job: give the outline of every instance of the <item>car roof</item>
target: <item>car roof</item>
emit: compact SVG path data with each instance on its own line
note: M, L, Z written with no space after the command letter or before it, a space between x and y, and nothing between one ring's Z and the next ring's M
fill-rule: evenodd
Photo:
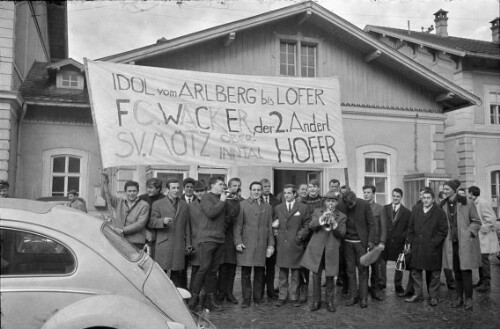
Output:
M0 217L2 220L20 223L27 223L46 227L55 230L67 233L80 240L88 242L93 239L96 231L100 229L104 223L103 220L69 207L48 202L43 202L31 200L0 198Z
M56 204L45 202L13 198L0 198L0 209L11 209L22 210L31 212L39 214L44 214L49 212Z

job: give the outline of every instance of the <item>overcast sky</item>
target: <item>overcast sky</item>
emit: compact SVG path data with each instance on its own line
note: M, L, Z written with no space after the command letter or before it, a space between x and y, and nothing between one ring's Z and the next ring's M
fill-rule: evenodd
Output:
M168 1L68 1L69 39L69 52L71 58L83 63L83 57L95 59L156 43L159 38L170 39L217 25L241 19L300 2L295 0L212 0ZM428 27L434 24L432 14L441 8L448 11L448 34L452 36L491 41L490 21L499 16L500 0L316 0L317 3L362 29L367 25L378 25L408 29L408 20L412 30L421 31L421 27Z

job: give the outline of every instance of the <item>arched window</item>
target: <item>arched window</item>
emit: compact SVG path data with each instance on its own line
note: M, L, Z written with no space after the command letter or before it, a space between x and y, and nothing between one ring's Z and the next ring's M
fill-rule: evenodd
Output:
M71 190L76 190L80 196L86 198L87 188L87 178L88 156L86 152L80 150L67 148L45 150L43 154L44 165L43 196L67 196L67 192Z

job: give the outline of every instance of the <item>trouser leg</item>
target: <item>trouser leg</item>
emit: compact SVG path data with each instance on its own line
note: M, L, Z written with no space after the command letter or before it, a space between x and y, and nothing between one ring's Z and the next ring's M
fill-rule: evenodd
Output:
M264 267L254 267L254 278L253 283L254 281L253 293L253 297L255 301L262 301L263 297L263 287L265 283L264 272L265 271Z
M334 304L335 286L334 281L334 277L332 276L326 276L326 291L325 298L327 303L329 303Z
M342 280L344 285L347 287L348 283L347 266L345 254L345 246L346 242L342 239L340 246L339 253L339 270L338 277Z
M356 265L358 270L359 278L359 294L362 299L366 299L368 295L368 267L361 265L360 261L360 257L366 253L366 251L364 247L363 247L361 243L356 243L355 246L355 253Z
M217 283L217 274L218 270L223 258L224 254L224 244L217 243L210 266L205 282L205 289L207 294L212 294L215 292Z
M271 297L274 296L274 285L276 266L276 251L271 257L267 258L266 257L265 274L265 281L263 285L262 286L262 295L264 292L264 285L265 285L267 292L267 296Z
M219 295L219 297L223 298L226 293L226 285L228 278L228 266L226 266L231 264L222 263L219 267L217 279L217 292Z
M298 292L300 284L300 269L291 269L291 273L289 287L288 289L289 291L290 300L294 301L298 300L299 296L299 292Z
M287 268L280 268L279 271L279 299L284 300L286 300L288 295L288 279L289 269Z
M414 280L411 274L411 270L408 271L409 275L409 276L407 284L405 291L405 293L410 294L414 294L415 291L414 286Z
M225 286L225 291L226 295L231 296L233 295L234 285L236 273L236 264L232 264L226 263L227 272L227 278Z
M182 289L181 283L182 285L182 270L176 271L172 270L171 272L170 270L170 278L176 287L181 287Z
M195 277L196 279L196 275L199 269L199 266L197 265L191 265L191 271L190 282L189 289L191 293L193 292Z
M465 296L466 299L470 299L473 297L472 276L472 270L465 270L461 272L463 273L462 274L463 288Z
M446 283L448 287L456 285L455 284L455 280L453 276L453 271L449 269L443 269L446 281Z
M219 264L223 249L218 246L222 244L219 244L212 242L199 243L200 259L200 265L194 281L193 288L193 294L199 294L204 285L207 293L213 293L215 282L210 281L215 279L214 270L215 268L215 274Z
M402 283L403 275L404 271L397 271L396 269L394 276L394 283L395 287L399 287L398 286L402 287Z
M358 295L357 277L356 272L356 252L355 247L356 243L346 242L345 245L345 252L347 271L349 285L350 295L351 298L356 298Z
M241 269L241 278L242 290L243 300L245 301L249 301L251 300L252 292L252 288L251 277L252 267L248 266L242 266Z
M483 254L481 255L482 259L482 266L479 268L480 280L483 284L484 285L490 285L491 277L489 254Z
M413 279L413 283L415 294L416 295L420 297L423 297L423 281L422 270L418 269L412 269L411 272L411 276Z
M381 257L379 260L379 276L378 285L384 287L386 286L387 282L386 269L387 265L387 261L383 258ZM401 271L397 271L395 272L399 272Z
M427 281L429 296L431 298L437 298L439 297L440 279L441 270L436 270L438 271L425 271L427 276L427 272L429 272L428 279L429 277L429 281Z
M325 256L324 252L323 252L320 264L317 273L313 273L313 289L312 293L313 293L312 297L313 303L322 301L321 300L321 278L325 265Z

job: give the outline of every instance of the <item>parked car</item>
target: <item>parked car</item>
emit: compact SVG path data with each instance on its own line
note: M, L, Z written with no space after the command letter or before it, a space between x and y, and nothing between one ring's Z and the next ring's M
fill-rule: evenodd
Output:
M181 329L215 328L209 321L189 311L183 297L189 297L189 293L175 287L158 264L145 253L137 249L115 231L104 221L68 207L51 203L26 200L1 198L0 204L1 272L0 279L2 328L41 328L45 329L60 328L160 328Z

